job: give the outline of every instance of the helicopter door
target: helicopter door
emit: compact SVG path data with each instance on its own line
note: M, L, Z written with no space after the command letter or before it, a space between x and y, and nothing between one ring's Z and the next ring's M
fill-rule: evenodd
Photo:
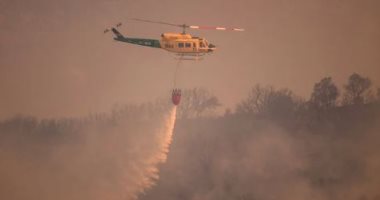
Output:
M184 51L183 47L184 49L184 43L182 42L177 42L177 49L178 47L177 51L179 52L183 52Z
M189 42L185 43L185 47L187 52L191 51L191 47L192 43L187 43Z
M200 48L205 48L206 46L205 47L205 42L204 41L200 41L199 44L200 44Z

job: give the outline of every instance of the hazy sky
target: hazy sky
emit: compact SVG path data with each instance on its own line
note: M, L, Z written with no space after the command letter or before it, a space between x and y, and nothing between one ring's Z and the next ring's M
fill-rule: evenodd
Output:
M349 75L355 72L371 78L376 86L380 86L380 1L376 0L210 0L175 1L171 0L110 0L106 1L94 0L0 0L0 120L20 113L42 117L82 116L92 112L108 111L116 104L152 101L159 97L169 97L176 63L171 54L162 50L136 46L112 41L112 34L103 34L104 29L118 22L124 22L121 32L132 37L158 38L162 32L182 31L172 27L127 21L126 18L140 18L198 25L220 25L246 28L245 32L189 31L193 35L203 36L219 47L217 51L200 62L186 62L182 65L178 79L178 86L182 88L203 87L217 95L225 106L231 107L247 95L248 90L255 84L272 85L278 88L289 88L302 97L308 98L315 82L326 76L332 76L338 85L342 86Z

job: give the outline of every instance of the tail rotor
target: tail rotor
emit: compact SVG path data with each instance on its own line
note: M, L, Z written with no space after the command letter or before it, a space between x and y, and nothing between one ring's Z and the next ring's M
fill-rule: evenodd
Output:
M104 33L105 34L111 31L113 27L114 29L114 27L118 28L122 26L122 23L118 22L120 23L118 23L114 26L109 28L107 28L103 31Z

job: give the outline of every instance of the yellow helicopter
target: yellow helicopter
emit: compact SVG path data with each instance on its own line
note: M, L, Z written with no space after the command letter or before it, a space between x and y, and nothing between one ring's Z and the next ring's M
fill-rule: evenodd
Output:
M119 23L115 26L105 30L104 33L111 31L115 34L114 40L133 44L155 48L160 48L165 50L169 52L175 53L180 59L187 60L197 60L201 57L216 50L216 46L210 43L204 38L200 37L196 37L186 33L186 29L192 29L215 30L220 30L227 31L225 30L236 31L245 31L241 28L229 28L221 27L203 26L199 26L183 24L175 24L164 22L133 18L132 20L143 22L160 24L179 27L183 29L182 33L165 33L161 34L161 40L154 39L136 38L127 37L122 34L116 29L123 24Z

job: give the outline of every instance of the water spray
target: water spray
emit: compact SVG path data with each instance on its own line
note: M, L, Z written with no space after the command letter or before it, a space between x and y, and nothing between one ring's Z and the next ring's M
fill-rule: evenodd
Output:
M141 185L142 189L137 193L143 193L148 189L154 186L159 178L159 172L158 165L166 162L170 148L170 144L172 143L173 137L173 133L175 125L177 108L176 106L173 106L170 111L168 115L165 119L164 126L159 130L160 132L157 139L158 141L159 150L156 155L147 160L148 163L150 163L150 167L148 167L145 171L145 175L144 180ZM132 198L135 199L137 198Z

